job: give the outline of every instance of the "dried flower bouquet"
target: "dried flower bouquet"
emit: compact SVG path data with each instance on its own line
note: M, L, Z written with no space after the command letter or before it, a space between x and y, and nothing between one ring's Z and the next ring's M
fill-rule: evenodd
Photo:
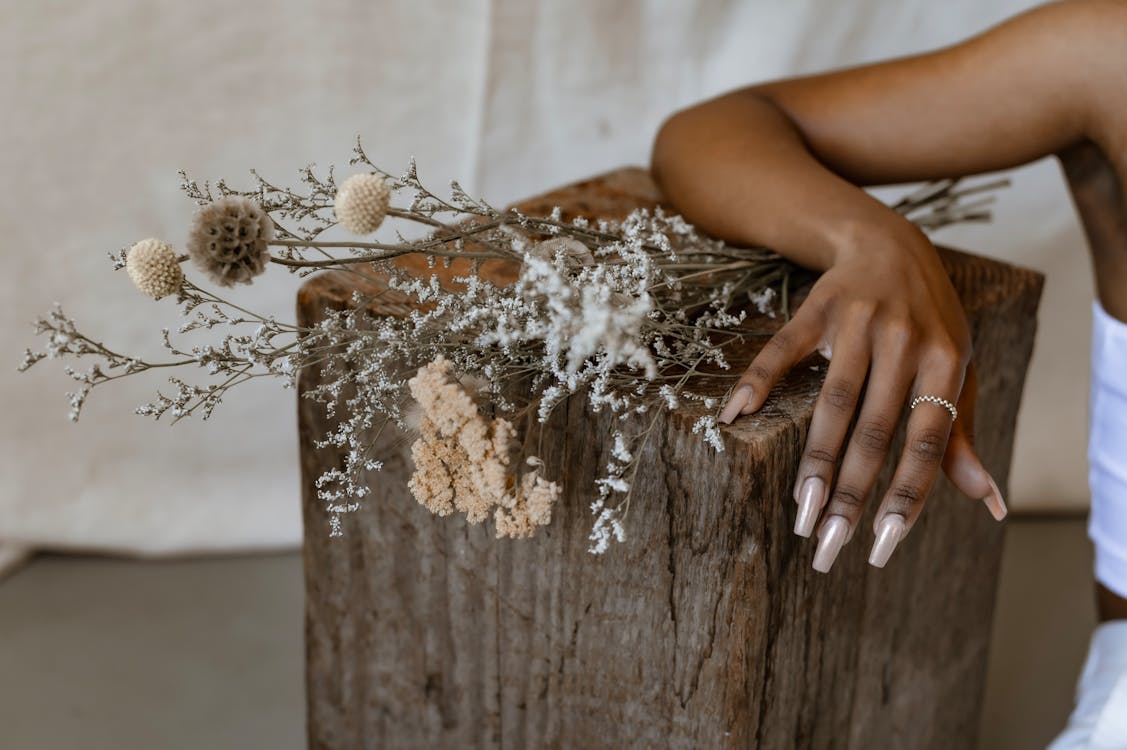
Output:
M683 220L658 210L637 210L620 222L528 215L471 198L455 181L446 199L423 187L413 162L402 176L393 176L371 163L358 140L350 164L362 170L337 185L332 168L320 178L310 166L301 171L302 190L276 186L254 173L254 188L238 191L224 182L198 184L182 173L182 188L199 206L183 255L159 239L146 239L109 256L143 294L156 299L172 296L186 320L177 331L221 331L211 344L192 346L175 343L168 328L161 330L168 360L152 362L115 351L82 332L58 305L35 324L46 341L44 352L25 351L21 371L46 358L73 357L95 360L86 370L65 367L79 387L68 395L74 421L93 387L158 368L202 368L211 379L199 385L171 375L173 390L136 409L138 414L175 421L195 413L206 419L231 389L254 378L273 376L290 388L302 367L321 368L322 384L304 394L323 403L337 427L318 443L347 449L345 466L325 472L316 483L334 535L341 534L340 514L356 509L367 490L362 476L381 467L373 448L380 431L390 423L414 436L411 489L417 500L438 516L460 511L474 524L492 516L497 536L526 537L548 522L561 490L534 455L519 461L515 424L528 417L542 421L568 397L584 391L592 407L616 415L610 462L592 490L590 552L603 553L612 539L622 542L636 458L653 420L633 418L696 400L705 410L692 429L717 450L724 450L716 422L718 399L697 392L702 378L735 378L723 350L757 333L746 324L749 305L770 316L787 313L788 279L796 267L768 249L731 247L699 234ZM181 266L187 260L218 288L248 283L274 264L300 277L329 268L374 281L381 291L370 297L355 293L347 310L327 312L322 324L307 328L255 313L188 279ZM999 182L961 188L952 180L927 185L893 206L924 229L988 218L989 196L965 199L1003 184ZM389 220L423 225L426 236L410 240L397 230L395 242L322 239L338 223L352 235L372 235ZM372 316L368 305L382 293L409 299L411 310L402 316ZM493 283L477 272L484 261L506 261L518 269L514 284ZM468 272L445 284L438 271L460 258L470 263ZM394 260L421 253L431 273L411 273Z

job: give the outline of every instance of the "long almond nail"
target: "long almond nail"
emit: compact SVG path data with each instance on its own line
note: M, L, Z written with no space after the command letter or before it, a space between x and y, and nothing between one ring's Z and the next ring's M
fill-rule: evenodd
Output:
M814 527L825 500L826 485L823 479L817 476L813 476L806 479L803 484L798 502L798 510L794 529L794 533L802 537L810 537L813 532Z
M830 516L823 525L819 537L819 541L813 562L813 567L817 572L827 573L834 563L847 538L849 530L848 521L843 516Z
M1008 510L1001 493L993 478L988 475L989 482L992 490L991 494L982 498L982 501L987 507L995 519L1000 522L1007 514Z
M744 384L735 388L724 408L718 417L719 421L729 424L738 416L742 408L750 398L752 393L751 386Z
M882 569L886 564L896 547L903 537L906 529L906 522L903 516L891 512L883 518L879 525L877 535L869 557L869 564Z

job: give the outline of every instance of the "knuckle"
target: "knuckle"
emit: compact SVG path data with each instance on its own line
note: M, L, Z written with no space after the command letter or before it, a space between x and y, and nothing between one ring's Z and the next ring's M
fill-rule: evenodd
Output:
M765 344L764 349L776 354L781 354L791 352L795 342L795 337L793 332L784 327L774 334Z
M859 449L866 458L878 458L883 456L889 449L892 437L892 429L890 423L881 418L871 418L858 425L855 431L853 439Z
M889 510L893 512L898 512L907 515L924 500L923 494L919 488L908 484L899 484L892 487L888 492L889 506Z
M821 394L823 401L837 411L842 412L851 412L856 403L858 395L858 390L853 384L841 379L834 379L826 382L821 389Z
M873 320L877 310L877 306L874 301L863 299L851 300L847 308L847 315L858 323L867 324Z
M754 361L747 369L744 374L744 380L755 385L764 385L770 383L773 379L773 374L767 367Z
M843 507L851 509L860 509L864 504L866 493L853 485L839 483L835 488L831 498L831 502Z
M817 445L808 446L804 452L805 458L813 462L829 464L834 464L836 460L836 453L826 447Z
M907 316L895 316L886 321L883 325L883 334L891 349L903 356L912 350L916 343L918 335L915 327Z
M946 335L934 341L928 346L928 358L938 365L952 369L964 367L969 358L969 354L964 347L959 346L954 340Z
M912 437L909 446L912 457L928 465L939 463L944 454L948 435L936 429L926 428L915 433Z

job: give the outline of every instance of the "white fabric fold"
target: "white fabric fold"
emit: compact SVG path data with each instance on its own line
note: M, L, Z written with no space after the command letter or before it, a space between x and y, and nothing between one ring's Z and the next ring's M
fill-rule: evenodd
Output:
M1091 511L1088 530L1096 549L1096 579L1121 596L1127 597L1127 324L1109 315L1097 299L1092 302L1093 315L1088 450Z
M1120 620L1101 624L1093 632L1087 657L1077 685L1075 707L1065 728L1046 750L1122 750L1127 747L1127 621Z

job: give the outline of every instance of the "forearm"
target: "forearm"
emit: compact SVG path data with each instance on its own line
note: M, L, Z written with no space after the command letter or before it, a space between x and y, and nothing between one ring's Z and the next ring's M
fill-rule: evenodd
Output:
M751 93L737 92L675 115L665 123L655 143L652 168L666 196L688 220L734 245L770 247L801 265L820 271L828 269L839 252L854 246L860 236L896 228L905 233L916 231L914 227L862 190L832 172L810 153L796 125L772 103Z
M740 244L766 244L803 264L823 269L840 248L867 236L874 225L897 234L904 223L854 185L898 183L1005 169L1054 153L1087 138L1109 153L1124 152L1122 104L1117 93L1127 69L1127 4L1113 0L1077 0L1035 9L960 45L923 55L816 76L781 81L743 89L683 111L666 122L655 143L653 166L657 180L678 210L710 232Z

